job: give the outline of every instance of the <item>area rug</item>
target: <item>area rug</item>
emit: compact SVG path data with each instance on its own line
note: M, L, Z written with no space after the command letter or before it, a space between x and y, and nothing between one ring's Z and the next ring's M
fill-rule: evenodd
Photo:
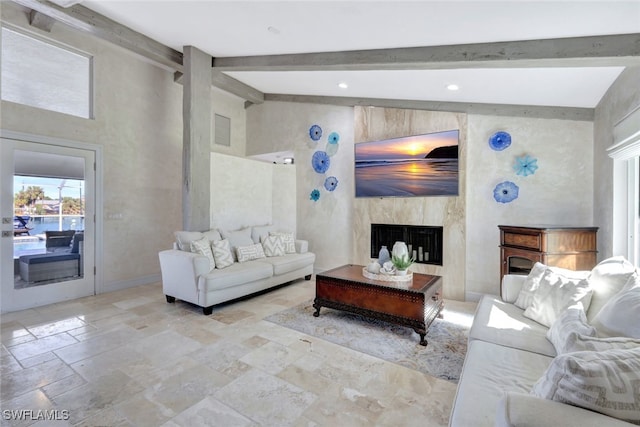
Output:
M322 307L319 317L313 317L312 300L266 317L265 320L345 347L449 381L457 383L461 372L467 346L468 327L447 321L446 311L443 319L436 319L429 328L426 337L428 343L426 347L419 345L419 335L409 328L355 314Z

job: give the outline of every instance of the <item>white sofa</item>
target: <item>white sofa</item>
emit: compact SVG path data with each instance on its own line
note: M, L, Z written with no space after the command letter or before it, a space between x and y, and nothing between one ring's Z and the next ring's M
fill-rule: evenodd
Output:
M591 410L561 402L556 398L550 400L531 394L537 382L550 370L554 358L561 359L552 343L547 337L549 328L523 315L525 310L514 305L528 276L506 275L504 279L500 298L489 295L483 296L478 305L468 340L468 348L449 423L451 427L513 426L574 426L578 427L629 426L628 422ZM613 312L611 305L617 300L613 296L633 295L634 311L626 315L634 339L621 339L639 349L640 316L638 312L640 298L640 283L636 268L622 257L616 257L602 262L590 272L573 272L577 276L585 277L593 293L586 313L579 307L586 326L595 326L596 339L608 342L618 333L603 333L596 317L598 313L608 301L613 301L603 312ZM635 403L635 417L640 410L640 394L636 388ZM562 353L562 360L578 353ZM554 329L569 333L558 325ZM633 284L632 294L628 290ZM554 380L560 381L557 375Z
M272 226L247 227L247 228L230 232L212 230L205 232L192 232L180 231L175 233L176 239L174 249L161 251L159 255L161 269L163 289L167 302L172 303L177 299L201 306L205 315L211 314L214 305L245 296L304 277L307 281L311 279L316 254L308 251L308 242L304 240L295 240L295 253L286 253L281 256L262 257L240 263L237 259L237 248L243 245L260 244L260 239L276 229ZM232 264L223 268L218 267L211 269L209 260L207 256L191 252L191 242L208 238L211 244L223 240L228 240L235 260Z

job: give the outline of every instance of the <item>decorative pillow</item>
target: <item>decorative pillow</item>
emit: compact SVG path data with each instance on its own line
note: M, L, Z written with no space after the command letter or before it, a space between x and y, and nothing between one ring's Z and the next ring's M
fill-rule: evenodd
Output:
M547 269L547 266L541 263L536 262L530 271L524 282L522 287L514 304L523 310L529 307L532 303L534 294L539 285L540 280Z
M190 252L191 250L191 242L195 240L199 240L203 237L203 233L199 232L183 231L176 231L174 234L179 250Z
M212 245L213 253L215 261L217 268L222 269L229 266L233 264L234 262L231 252L229 241L225 239L222 240L214 241Z
M602 308L593 319L592 323L597 330L599 335L604 336L622 336L640 339L640 275L634 273L628 280L623 289L612 297Z
M585 312L581 302L571 306L561 313L552 325L547 332L546 337L553 345L557 354L562 354L571 351L577 351L572 349L579 337L583 336L592 337L596 336L596 329L587 323Z
M197 253L206 256L209 260L210 270L213 270L216 266L213 254L211 248L210 243L207 237L203 237L202 239L198 240L192 241L190 245L191 247L191 252Z
M262 244L266 257L285 256L284 242L281 236L275 235L271 236L264 236L262 239Z
M554 358L544 375L534 385L531 393L536 396L584 408L608 415L612 417L636 424L640 424L640 401L638 397L638 389L640 382L640 348L624 350L617 349L600 352L588 351L563 354Z
M212 241L222 240L222 238L220 233L217 229L213 229L202 233L205 237L207 237L210 243L214 242Z
M295 245L295 241L294 234L290 232L270 232L269 235L272 236L278 236L282 237L284 245L285 253L289 254L296 253Z
M251 237L255 244L256 243L261 243L263 238L267 237L269 234L269 232L275 231L275 226L271 225L266 225L264 226L256 226L252 227L251 233Z
M238 261L242 263L244 262L261 258L265 258L265 253L264 253L262 245L258 243L259 244L254 244L246 246L241 246L236 248Z
M625 286L630 276L635 273L635 267L623 257L620 256L607 259L601 262L592 269L589 281L594 294L592 299L591 308L587 309L587 319L591 322L606 303Z
M245 228L239 230L231 231L221 230L221 234L223 238L229 241L229 243L234 261L237 261L236 253L236 249L241 246L248 246L254 244L254 242L251 237L251 228Z
M586 310L589 306L592 292L589 287L589 282L585 279L571 279L556 273L549 269L547 269L540 280L539 285L534 294L532 304L524 311L523 315L537 322L549 327L555 322L558 316L570 306L580 301Z

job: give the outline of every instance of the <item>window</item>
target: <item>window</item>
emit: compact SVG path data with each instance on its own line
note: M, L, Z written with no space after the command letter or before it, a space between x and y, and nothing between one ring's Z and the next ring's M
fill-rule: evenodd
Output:
M640 260L640 126L640 108L638 108L614 127L614 145L608 149L609 155L614 160L613 227L613 247L614 255L623 255L637 266Z
M8 101L85 118L92 118L92 62L91 57L50 43L7 28L2 27L2 99Z

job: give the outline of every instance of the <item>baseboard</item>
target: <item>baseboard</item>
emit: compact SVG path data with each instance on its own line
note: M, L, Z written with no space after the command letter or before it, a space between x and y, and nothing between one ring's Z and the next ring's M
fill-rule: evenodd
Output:
M103 293L115 291L129 288L137 286L149 284L161 281L161 274L159 273L157 274L149 275L136 278L118 281L109 282L105 282L99 292L99 293Z

